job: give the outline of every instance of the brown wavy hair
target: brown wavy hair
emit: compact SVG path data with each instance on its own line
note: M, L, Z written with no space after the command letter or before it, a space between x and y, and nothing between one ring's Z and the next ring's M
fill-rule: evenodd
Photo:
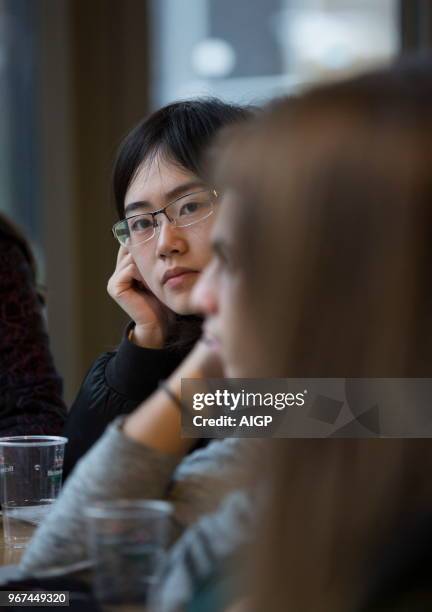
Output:
M238 208L235 215L237 255L245 277L244 290L260 336L262 367L276 376L303 377L432 377L432 61L417 58L349 80L316 88L294 98L281 100L271 105L233 145L225 179L238 195ZM281 440L272 444L272 471L264 476L273 484L268 509L261 522L263 526L254 554L260 585L251 608L259 612L347 612L357 609L378 559L398 528L415 518L418 512L432 509L432 484L427 467L432 461L432 446L429 440L308 440Z

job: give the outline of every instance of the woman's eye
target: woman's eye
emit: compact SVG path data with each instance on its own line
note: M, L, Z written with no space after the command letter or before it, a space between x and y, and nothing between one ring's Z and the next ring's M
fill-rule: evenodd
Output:
M198 202L190 202L183 204L180 210L180 215L190 215L195 213L199 211L203 206L203 204Z
M132 221L130 225L130 231L133 232L138 232L146 230L152 227L152 222L150 219L146 218L140 218Z

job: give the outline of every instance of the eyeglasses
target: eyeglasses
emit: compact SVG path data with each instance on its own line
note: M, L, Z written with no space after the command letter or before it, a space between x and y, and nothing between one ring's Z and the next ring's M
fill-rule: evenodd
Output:
M118 222L113 226L112 230L115 237L121 245L129 247L138 245L151 240L160 229L161 222L156 215L165 215L167 221L176 227L187 227L197 223L207 218L213 214L218 195L215 190L202 190L196 192L190 193L180 197L159 210L147 213L143 213L126 218Z

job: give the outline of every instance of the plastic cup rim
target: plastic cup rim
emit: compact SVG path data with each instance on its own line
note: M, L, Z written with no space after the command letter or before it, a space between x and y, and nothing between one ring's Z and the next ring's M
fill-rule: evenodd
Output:
M112 518L119 519L124 518L126 519L140 517L143 510L158 511L161 515L170 516L173 512L173 504L163 500L133 500L121 499L119 500L94 502L84 509L84 513L87 519L107 519Z
M52 499L47 499L41 498L43 499L27 499L22 501L29 502L28 504L12 500L6 501L2 501L1 505L2 509L6 509L6 510L18 508L27 508L33 506L39 507L40 506L49 506L53 504L56 500L56 498Z
M61 436L39 435L31 435L27 436L23 435L24 436L14 436L0 437L0 447L40 447L52 446L61 444L65 444L68 442L68 438Z

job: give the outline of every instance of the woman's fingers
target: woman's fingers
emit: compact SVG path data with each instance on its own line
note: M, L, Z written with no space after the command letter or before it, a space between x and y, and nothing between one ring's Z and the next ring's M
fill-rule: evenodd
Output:
M109 280L107 286L108 293L135 323L133 340L135 344L151 348L160 348L163 344L162 318L160 304L147 287L131 254L124 248L120 248L117 257L116 269Z
M117 256L116 264L118 265L123 259L129 255L130 255L130 253L126 247L122 246L120 246L118 251Z
M135 262L130 253L126 251L126 252L121 255L119 253L117 260L117 264L112 277L115 277L119 274L126 272L131 271L131 278L144 282L136 266Z
M123 247L120 247L125 250L121 254L120 250L117 257L117 259L115 271L118 271L123 269L129 265L130 263L134 261L131 254Z
M132 288L132 281L135 280L142 283L142 279L134 263L129 263L124 269L115 272L108 282L108 293L113 297L117 297L121 293L127 290Z
M137 267L134 259L130 253L123 247L121 247L117 258L117 263L116 268L113 275L114 276L118 273L122 272L126 270L131 270L130 266L133 265L133 271L132 278L138 281L143 285L145 289L149 289L147 284L141 275ZM120 253L121 249L123 249L123 253Z

